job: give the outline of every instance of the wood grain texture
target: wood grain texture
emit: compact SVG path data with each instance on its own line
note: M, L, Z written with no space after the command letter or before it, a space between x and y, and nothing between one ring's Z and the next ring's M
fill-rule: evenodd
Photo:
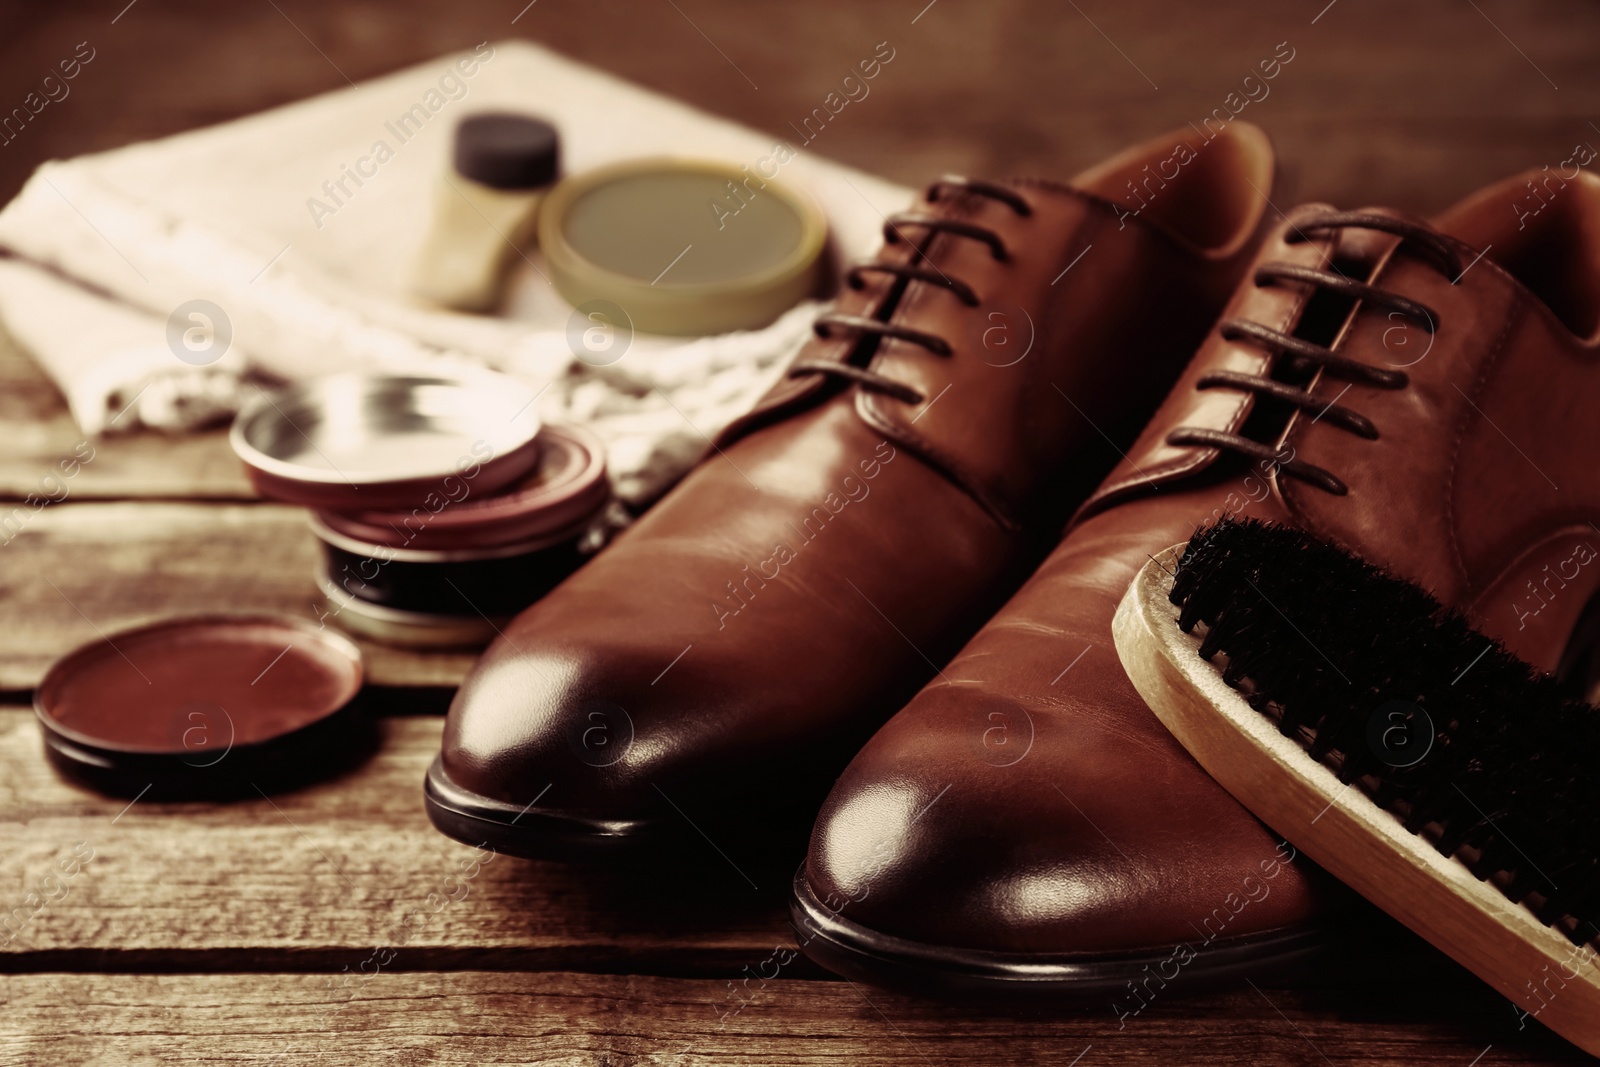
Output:
M1123 1019L1108 1001L1048 1016L953 1008L822 978L795 950L781 910L783 864L754 891L712 854L674 856L638 872L481 858L432 831L420 809L420 775L438 746L438 719L411 717L383 721L384 745L368 765L346 778L291 794L227 805L134 803L93 795L58 780L42 759L29 712L0 710L0 1039L0 1063L367 1062L379 1055L426 1063L858 1063L1070 1062L1092 1044L1096 1063L1316 1063L1468 1062L1492 1043L1498 1063L1567 1062L1567 1051L1534 1023L1524 1028L1505 1001L1438 958L1382 931L1293 990L1269 985L1210 997L1176 989ZM747 841L718 843L743 861Z
M8 198L37 163L214 123L366 79L479 41L526 37L723 116L784 137L879 41L890 41L897 54L864 100L846 107L811 149L909 185L946 171L1065 177L1129 142L1202 118L1285 40L1297 55L1266 97L1241 113L1269 129L1286 158L1282 207L1306 198L1352 207L1373 202L1428 213L1480 185L1518 169L1559 163L1580 138L1600 143L1600 66L1593 62L1600 7L1585 0L1393 2L1389 0L1227 0L1199 5L1156 0L1062 4L1046 0L888 0L811 0L751 5L732 0L562 2L399 0L218 5L199 0L142 1L111 25L122 3L86 3L0 7L0 103L14 107L60 57L87 38L98 50L64 102L48 106L0 156L0 198Z
M1122 1026L1104 1006L1092 1005L1051 1017L969 1012L838 981L773 980L764 986L656 977L465 972L453 974L382 973L341 986L343 975L104 975L50 974L0 977L0 1063L80 1064L224 1063L361 1065L554 1064L593 1067L689 1067L790 1064L902 1067L909 1064L1191 1065L1508 1064L1589 1062L1537 1028L1512 1033L1484 997L1420 990L1385 998L1354 992L1243 991L1160 1004Z
M211 504L152 502L75 502L71 499L27 512L8 543L0 543L0 648L0 690L25 690L35 686L51 662L77 645L160 618L217 611L283 613L315 621L321 618L313 577L319 550L301 508L274 504ZM463 652L417 653L361 641L370 681L386 685L455 685L475 658Z
M452 966L593 969L636 968L668 973L734 972L791 942L781 896L799 855L788 855L767 874L749 859L753 842L725 839L717 843L757 879L757 891L700 840L661 861L674 875L529 862L499 855L475 862L476 852L434 831L422 808L422 775L438 750L442 720L428 715L381 720L382 746L356 773L296 792L226 804L164 804L99 796L62 781L45 761L31 711L0 708L0 943L6 942L4 910L22 906L21 926L0 950L0 970L82 967L181 969L337 968L375 945L401 946L399 965L410 969ZM93 855L69 878L58 877L81 841Z
M826 980L795 960L770 984L728 987L790 944L779 902L785 871L751 865L757 893L707 849L643 871L597 871L497 858L462 882L471 851L433 832L420 808L421 773L437 747L436 719L386 719L384 748L354 775L296 793L223 806L124 804L62 784L44 764L29 712L0 707L0 925L83 840L95 850L65 892L1 940L0 1064L282 1063L823 1064L1481 1064L1576 1062L1579 1054L1430 953L1408 968L1374 947L1322 986L1161 998L1121 1028L1107 1005L1046 1019L965 1011ZM0 200L10 196L39 162L179 132L345 86L477 41L522 35L705 109L785 137L880 40L895 46L896 60L808 149L912 185L940 173L1069 175L1129 142L1207 115L1283 40L1296 58L1241 117L1264 124L1284 157L1277 206L1312 199L1432 212L1490 179L1566 159L1577 141L1600 142L1600 66L1593 62L1600 6L1580 0L1393 3L1389 0L1057 3L1040 0L811 0L751 5L736 1L358 0L218 5L199 0L0 1L0 112L9 112L79 40L98 51L71 89L0 152ZM314 546L295 509L256 504L220 433L173 439L147 433L99 440L64 503L45 509L0 554L0 691L29 688L54 656L104 630L175 612L225 608L309 612ZM20 502L80 439L53 387L0 339L0 501ZM373 678L392 684L451 685L469 661L367 648ZM347 1004L337 982L379 946L397 953ZM413 933L403 923L419 907L430 913ZM744 842L717 842L742 862Z

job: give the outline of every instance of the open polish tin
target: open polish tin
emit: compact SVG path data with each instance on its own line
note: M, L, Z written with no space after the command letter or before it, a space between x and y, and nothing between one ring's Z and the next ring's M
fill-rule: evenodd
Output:
M229 438L256 488L267 497L313 507L339 509L408 508L417 506L447 478L471 466L477 492L490 492L526 476L537 464L540 421L533 407L538 392L519 380L486 370L452 376L342 373L302 382L259 397L236 418Z

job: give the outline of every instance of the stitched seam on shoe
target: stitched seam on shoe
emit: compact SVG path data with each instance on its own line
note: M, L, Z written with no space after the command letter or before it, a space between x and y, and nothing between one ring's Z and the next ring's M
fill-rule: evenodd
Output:
M1019 177L1006 180L1012 184L1050 192L1082 201L1098 213L1108 215L1121 226L1130 224L1139 227L1175 250L1201 261L1205 261L1204 251L1185 241L1168 229L1136 214L1130 205L1072 186L1040 178Z
M1094 504L1093 514L1116 507L1136 491L1143 489L1156 489L1206 469L1221 456L1220 450L1203 446L1180 446L1179 454L1170 460L1134 471L1115 483L1102 486L1074 516L1073 525L1082 518L1089 504ZM1309 288L1296 303L1291 304L1279 326L1280 332L1286 332L1302 313L1315 290ZM1220 328L1226 306L1219 314L1218 321L1196 347L1196 353L1212 342L1212 338ZM1228 425L1236 432L1254 401L1245 397L1241 404L1241 413ZM1238 285L1245 285L1253 277L1248 267L1256 265L1252 259ZM1336 243L1329 240L1327 248L1330 254ZM1192 357L1181 374L1186 374L1193 361ZM1170 393L1162 402L1162 408L1171 397ZM1270 357L1265 366L1271 367Z
M1297 481L1285 478L1275 470L1273 478L1288 513L1302 529L1327 539L1326 535L1311 528L1317 525L1304 515L1296 500L1301 484ZM1304 292L1288 308L1276 328L1279 333L1290 334L1312 299L1320 291L1314 286L1307 286ZM1249 404L1241 406L1241 413L1230 428L1236 432L1243 424L1254 404L1253 396ZM1289 444L1291 434L1299 429L1301 422L1298 412L1291 415L1290 430L1283 435L1284 444ZM1339 239L1332 239L1323 254L1330 259L1338 251ZM1282 356L1268 356L1263 374L1270 375L1273 365Z
M966 493L1008 533L1019 531L1021 524L1004 503L994 498L981 481L960 459L940 448L914 428L909 421L894 417L881 406L881 401L876 394L858 388L854 406L863 421L917 453L931 466ZM888 322L899 325L914 325L905 321L912 312L919 309L926 294L932 293L932 286L925 282L912 281ZM923 258L932 265L934 251L952 242L948 234L940 233L928 244ZM884 338L868 365L869 369L876 369L892 339Z
M954 487L970 497L1007 533L1016 533L1022 526L1004 505L992 497L969 471L907 424L886 415L873 404L874 396L864 391L858 391L856 399L857 414L865 423L904 446L945 477Z
M1503 326L1488 352L1472 385L1468 408L1463 410L1458 419L1450 464L1445 483L1444 507L1449 519L1449 541L1453 558L1463 583L1463 596L1469 596L1475 592L1459 536L1460 519L1456 486L1467 430L1475 414L1472 408L1478 405L1490 376L1501 366L1507 351L1507 341L1524 308L1521 287L1511 286L1511 302L1505 313ZM1488 422L1488 415L1482 415L1483 421Z

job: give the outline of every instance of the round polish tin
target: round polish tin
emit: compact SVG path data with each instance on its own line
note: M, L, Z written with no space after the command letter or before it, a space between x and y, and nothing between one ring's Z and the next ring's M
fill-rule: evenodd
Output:
M513 616L559 584L587 558L581 540L610 499L601 443L591 433L575 427L549 426L542 432L540 465L523 480L498 492L436 502L437 508L353 513L320 511L310 521L324 551L317 579L330 613L346 629L388 643L416 647L461 647L485 643Z
M540 210L537 233L556 288L580 312L620 307L631 329L659 334L700 335L763 327L819 288L827 229L826 215L808 195L785 183L728 163L706 160L659 158L628 161L570 176L552 188Z
M477 492L488 492L522 478L537 464L540 421L532 406L538 392L519 380L489 371L473 371L458 375L341 373L298 383L256 398L235 420L229 438L258 492L278 500L320 508L407 508L416 506L451 480L470 476Z
M62 773L108 794L183 799L246 796L304 783L343 767L370 748L370 727L354 708L365 675L359 650L346 638L311 621L279 616L208 615L177 618L114 633L79 647L53 664L35 692L35 709L49 758Z
M577 426L548 425L539 433L539 463L521 479L494 492L480 492L475 480L462 479L459 487L442 488L422 506L408 510L377 510L324 512L319 516L326 528L352 539L399 549L472 549L541 540L588 522L609 499L603 444L592 432Z

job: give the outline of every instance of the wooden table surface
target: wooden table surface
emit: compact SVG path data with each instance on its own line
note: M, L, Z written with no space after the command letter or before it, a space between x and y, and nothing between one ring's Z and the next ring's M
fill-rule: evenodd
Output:
M311 612L313 544L296 509L255 500L218 432L177 439L148 434L98 440L65 500L38 511L0 551L0 905L14 932L0 952L0 1065L75 1063L711 1064L920 1063L1443 1063L1463 1066L1580 1061L1574 1051L1414 939L1378 920L1316 972L1220 992L1168 996L1121 1023L1106 1003L1045 1014L960 1010L837 980L799 960L774 969L792 943L781 905L796 855L746 857L754 888L713 854L676 856L664 871L591 870L476 855L430 829L421 807L421 777L439 742L441 709L470 658L366 647L384 742L361 770L314 788L224 805L133 803L98 796L59 781L43 761L29 693L53 657L104 632L157 617L213 609ZM1600 6L1582 0L1171 4L1005 0L813 1L755 6L728 0L502 0L492 3L113 0L75 5L0 3L0 105L9 109L79 40L98 50L72 92L0 152L0 198L9 197L37 162L192 128L344 85L480 40L525 35L692 103L776 133L811 110L879 40L893 43L897 61L813 149L912 185L944 171L1067 175L1128 141L1204 116L1285 40L1296 58L1245 116L1266 125L1285 155L1277 202L1385 203L1423 213L1514 169L1559 164L1579 141L1600 144ZM80 439L57 392L15 347L0 340L0 510L11 511ZM71 855L92 855L52 901L39 896L43 877ZM408 935L401 918L419 908L427 920Z

